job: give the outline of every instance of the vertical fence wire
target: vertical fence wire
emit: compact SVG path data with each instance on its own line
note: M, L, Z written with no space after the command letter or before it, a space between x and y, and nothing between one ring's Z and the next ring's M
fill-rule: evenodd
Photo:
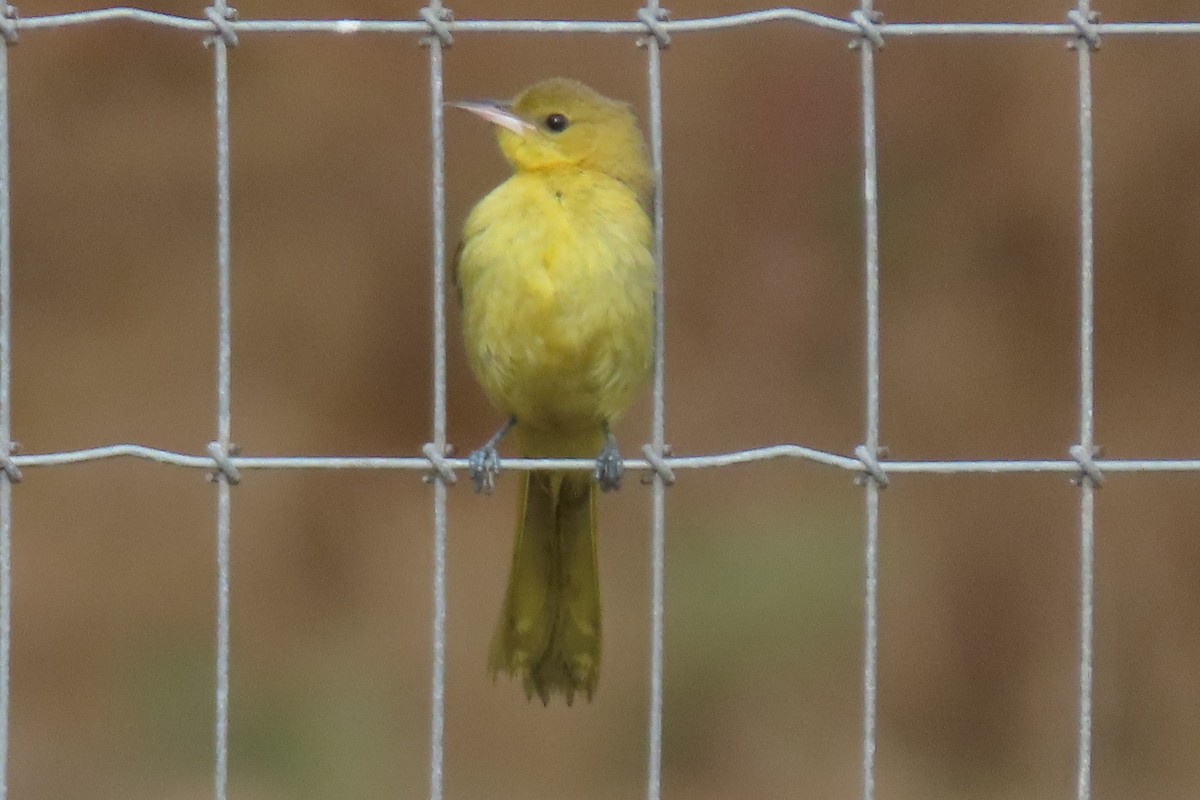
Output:
M214 55L215 92L217 213L218 329L217 391L217 449L227 457L231 444L231 346L230 159L228 53L228 44L222 35L216 35L210 40ZM215 740L214 795L217 800L226 800L228 783L229 719L230 603L231 477L224 469L213 472L217 487L217 653L215 699ZM223 17L229 13L225 0L214 0L213 11Z
M664 248L663 126L661 64L661 41L651 34L643 40L647 54L650 147L654 179L653 220L656 266L654 359L651 446L661 459L665 445ZM647 800L659 800L661 793L663 710L665 579L665 505L666 483L663 475L656 470L652 477L651 562L651 607L650 676L648 720ZM647 14L655 19L662 13L657 0L650 0L646 7Z
M1082 454L1090 458L1094 450L1094 179L1092 109L1091 41L1081 37L1074 43L1078 58L1079 194L1080 213L1079 274L1080 302L1079 323L1079 444ZM1086 470L1080 477L1080 586L1078 752L1076 800L1088 800L1091 795L1094 576L1095 480ZM1080 24L1088 25L1090 10L1088 0L1080 0L1077 6Z
M880 341L879 318L880 313L879 238L876 126L876 96L874 66L875 45L866 35L859 42L862 104L865 314L865 449L870 458L877 458L880 446ZM864 478L865 531L864 536L864 645L863 666L862 795L865 800L873 800L875 792L876 725L878 636L879 504L880 482L873 474ZM871 0L863 0L859 9L868 24L874 13Z
M447 442L445 294L445 183L443 41L438 35L429 35L425 41L429 49L429 88L431 152L432 280L432 321L433 333L432 356L433 387L432 408L432 451L440 457L445 455ZM432 474L434 556L430 732L429 795L432 800L441 800L444 791L445 659L447 603L446 577L447 571L447 482L445 476L435 470ZM438 19L444 12L440 0L431 0L428 10Z
M10 43L7 38L0 44L0 446L6 455L11 451L11 396L10 392L11 368L11 264L8 52ZM11 639L12 572L11 567L12 491L13 473L6 468L0 476L0 800L6 800L8 793L8 772Z

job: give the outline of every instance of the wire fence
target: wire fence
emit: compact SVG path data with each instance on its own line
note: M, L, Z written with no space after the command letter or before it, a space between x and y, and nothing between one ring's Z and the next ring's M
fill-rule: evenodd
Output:
M660 799L662 755L665 493L677 470L706 469L779 459L807 461L859 474L864 490L864 610L861 797L875 798L880 493L893 474L1044 473L1073 475L1079 488L1079 653L1076 799L1091 798L1095 489L1112 473L1200 472L1200 460L1118 460L1098 458L1094 440L1094 229L1091 60L1103 37L1200 36L1200 22L1101 22L1086 0L1067 10L1065 23L889 23L865 0L845 20L790 7L673 21L656 0L650 0L631 21L454 20L449 8L434 0L412 20L240 20L225 0L215 0L200 19L123 7L21 18L10 5L0 12L0 221L0 551L0 800L8 797L12 486L21 479L21 470L125 457L211 472L217 488L217 585L214 798L226 800L228 783L229 653L231 489L243 470L409 470L423 473L433 488L434 557L429 788L430 800L443 798L446 601L447 488L468 462L449 456L446 413L446 288L443 55L459 33L600 34L635 37L646 53L650 146L656 182L654 213L658 278L651 436L641 459L627 460L626 467L650 472L653 494L650 547L652 590L646 797ZM15 454L11 434L11 276L8 85L8 49L23 33L117 21L134 22L201 33L212 48L214 63L217 209L218 341L216 437L202 456L124 444L60 452ZM419 36L429 55L429 118L432 137L433 407L432 436L420 457L254 457L240 455L232 441L231 376L230 142L228 52L246 34L370 34ZM880 428L880 268L875 96L875 55L892 38L948 37L1058 37L1075 50L1078 64L1079 207L1078 440L1061 460L884 461ZM663 369L663 101L660 60L673 35L785 22L842 36L859 52L862 92L865 385L866 412L863 443L849 456L788 444L700 456L674 457L666 444ZM502 459L503 469L592 469L594 462L576 459Z

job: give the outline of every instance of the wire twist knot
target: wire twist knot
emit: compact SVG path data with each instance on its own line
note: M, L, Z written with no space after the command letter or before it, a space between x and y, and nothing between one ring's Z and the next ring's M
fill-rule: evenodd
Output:
M0 447L0 469L7 478L11 484L21 482L23 475L12 456L20 451L20 445L16 442L8 442L6 446Z
M883 48L885 44L881 26L883 19L882 12L874 11L867 13L860 10L853 10L850 15L851 20L859 27L861 34L860 38L851 41L850 46L853 49L868 43L877 49Z
M1098 26L1100 15L1098 11L1091 11L1085 14L1074 8L1067 12L1067 18L1075 26L1077 33L1075 38L1068 42L1067 47L1071 49L1077 49L1081 42L1086 44L1091 52L1096 50L1102 45Z
M213 481L223 479L230 485L237 485L240 481L240 473L233 461L232 457L240 453L240 448L236 445L223 446L218 442L214 441L207 444L207 451L214 463L214 469L209 475L209 479Z
M205 15L214 27L214 36L205 42L210 44L216 37L220 37L228 47L235 47L238 43L238 38L231 23L237 19L237 13L236 9L228 7L220 11L213 7L207 7L204 11Z
M452 45L454 40L448 24L453 20L453 14L450 9L438 6L438 8L424 7L417 12L421 18L429 27L432 35L421 38L421 45L428 46L435 40L439 42L442 47L448 47Z
M671 455L670 445L665 445L661 453L655 450L652 445L647 443L642 446L644 456L655 474L668 486L673 485L677 479L674 473L664 458ZM653 479L642 481L649 484Z
M1079 465L1081 473L1072 480L1078 485L1083 485L1084 481L1089 481L1093 487L1101 487L1104 482L1104 474L1095 461L1095 457L1100 455L1100 448L1094 446L1090 451L1081 445L1077 444L1069 447L1069 453L1073 460Z
M456 476L453 469L445 457L452 453L452 447L447 445L444 452L439 452L434 443L427 443L422 446L422 452L429 461L434 471L424 478L427 483L437 480L441 480L448 485L456 484Z
M670 12L666 9L659 8L654 10L644 7L637 10L636 15L640 21L647 29L648 35L638 39L638 46L643 47L648 46L653 39L661 50L670 46L671 38L669 33L663 23L669 19Z
M855 457L862 463L864 470L858 477L857 482L862 486L868 481L872 481L881 489L886 488L890 481L879 459L882 456L886 456L887 452L885 448L879 448L876 453L871 453L866 446L859 444L854 451Z
M19 11L14 5L3 4L0 8L0 37L2 37L5 43L9 45L16 44L18 40L18 29Z

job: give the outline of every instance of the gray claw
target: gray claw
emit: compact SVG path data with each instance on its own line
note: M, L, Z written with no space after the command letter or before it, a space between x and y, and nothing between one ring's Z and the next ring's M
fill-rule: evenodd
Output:
M603 491L614 491L620 488L621 480L624 470L623 461L615 444L610 442L604 448L597 457L593 477Z
M500 461L496 448L490 444L471 452L468 458L468 472L473 482L476 493L491 494L494 489L496 477L500 470Z

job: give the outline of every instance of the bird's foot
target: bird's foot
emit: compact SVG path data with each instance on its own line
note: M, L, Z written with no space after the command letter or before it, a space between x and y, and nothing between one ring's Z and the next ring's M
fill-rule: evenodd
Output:
M610 437L605 446L597 457L593 476L603 492L619 490L624 470L623 460L614 440Z
M509 417L501 428L481 447L472 452L468 457L468 472L474 484L476 493L492 494L495 484L495 479L500 470L500 460L497 450L497 446L516 423L516 417Z
M473 482L476 493L491 494L494 489L496 477L500 470L500 461L498 453L494 445L489 442L471 453L467 458L469 476Z

